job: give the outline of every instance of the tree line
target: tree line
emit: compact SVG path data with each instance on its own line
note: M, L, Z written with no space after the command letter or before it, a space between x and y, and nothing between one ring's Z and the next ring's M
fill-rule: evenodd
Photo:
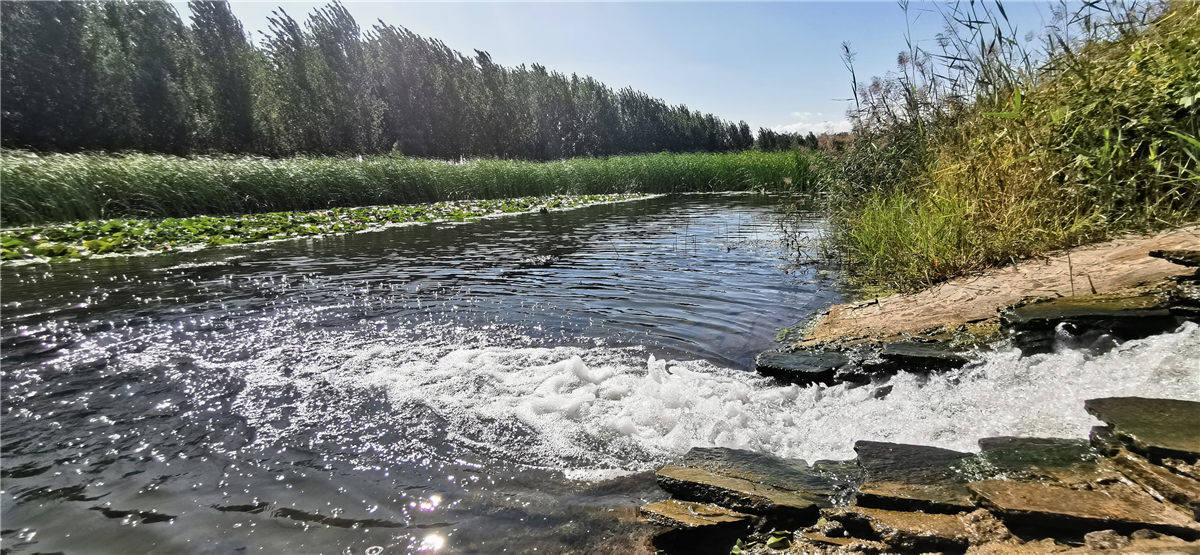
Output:
M438 158L493 157L539 160L643 152L713 152L753 148L755 138L745 121L736 123L663 101L627 87L616 90L590 77L569 76L536 64L505 68L479 49L471 57L398 26L379 22L365 32L339 2L312 11L302 23L278 8L258 41L252 41L225 1L189 1L190 25L166 2L7 2L0 14L0 68L4 103L0 110L3 146L55 151L94 150L132 150L178 154L223 152L272 155L397 153Z

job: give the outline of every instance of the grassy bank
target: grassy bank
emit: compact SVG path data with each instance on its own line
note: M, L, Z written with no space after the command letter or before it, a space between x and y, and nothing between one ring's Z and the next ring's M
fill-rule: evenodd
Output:
M630 200L644 195L610 194L604 195L529 197L496 200L458 201L410 205L339 208L308 212L276 212L227 217L205 216L148 220L128 219L97 220L0 230L0 258L4 261L70 259L106 254L130 254L258 242L272 240L370 230L398 224L443 221L467 221L500 214L572 208L592 204Z
M1165 227L1200 219L1200 13L1200 3L1174 2L1152 6L1147 11L1094 14L1098 25L1074 29L1080 40L1058 39L1037 64L1001 32L1003 21L997 13L954 13L958 33L937 56L916 49L902 55L900 72L859 90L858 137L834 177L831 190L838 241L851 260L851 268L864 284L894 290L911 290L967 272L1128 232ZM952 70L936 65L942 59L956 60Z
M0 219L4 226L112 218L176 218L203 215L231 215L476 199L493 199L535 196L625 193L661 193L806 187L812 180L808 155L788 152L765 153L756 151L716 154L661 154L572 159L542 163L516 161L476 160L457 163L397 156L378 156L357 158L301 157L278 159L247 157L180 157L139 154L59 154L37 155L19 150L0 153L0 176L4 189L0 204Z

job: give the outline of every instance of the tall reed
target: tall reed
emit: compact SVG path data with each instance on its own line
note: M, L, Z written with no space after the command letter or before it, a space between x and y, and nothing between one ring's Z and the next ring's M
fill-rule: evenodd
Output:
M832 195L838 238L862 282L898 290L921 287L962 273L1130 231L1168 226L1200 217L1200 19L1200 3L1185 2L1120 5L1087 2L1079 11L1060 10L1060 22L1047 30L1043 50L1031 51L1012 35L1001 3L960 5L948 15L950 32L942 39L946 49L936 55L914 48L900 56L900 71L859 90L858 139L841 162Z
M456 163L399 156L262 158L256 157L181 157L139 154L63 154L37 155L20 150L0 153L0 178L4 188L0 203L0 219L5 227L47 222L123 217L141 218L222 215L471 199L491 199L559 194L660 193L813 187L816 179L817 154L803 152L659 154L570 159L545 163L483 159Z

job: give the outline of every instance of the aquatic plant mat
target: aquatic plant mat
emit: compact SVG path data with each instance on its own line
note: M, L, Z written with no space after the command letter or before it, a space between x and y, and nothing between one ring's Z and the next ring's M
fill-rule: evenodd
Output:
M83 258L105 254L135 254L197 248L382 229L394 225L430 222L464 222L497 215L575 208L588 205L648 198L647 194L606 194L602 195L560 195L490 200L453 201L421 204L328 209L308 212L277 212L226 217L204 216L148 220L134 219L97 220L4 230L0 231L0 251L4 263L23 260L40 261Z

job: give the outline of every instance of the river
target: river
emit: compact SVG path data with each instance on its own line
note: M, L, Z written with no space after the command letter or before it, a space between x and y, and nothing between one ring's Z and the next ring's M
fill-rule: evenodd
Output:
M1194 325L1098 354L1071 350L1025 358L1001 345L958 372L930 377L899 375L886 396L873 387L785 387L749 372L755 353L773 347L776 332L844 299L836 270L807 255L799 262L784 236L816 249L825 225L816 215L780 226L775 199L743 195L686 195L457 224L417 225L367 233L182 253L3 268L2 543L12 552L189 553L267 552L326 553L624 551L640 542L649 528L633 519L633 506L667 497L654 484L652 469L693 446L738 447L810 459L851 457L856 438L916 442L967 450L986 435L1085 436L1093 422L1080 408L1084 398L1118 393L1193 399L1199 390L1200 330Z

